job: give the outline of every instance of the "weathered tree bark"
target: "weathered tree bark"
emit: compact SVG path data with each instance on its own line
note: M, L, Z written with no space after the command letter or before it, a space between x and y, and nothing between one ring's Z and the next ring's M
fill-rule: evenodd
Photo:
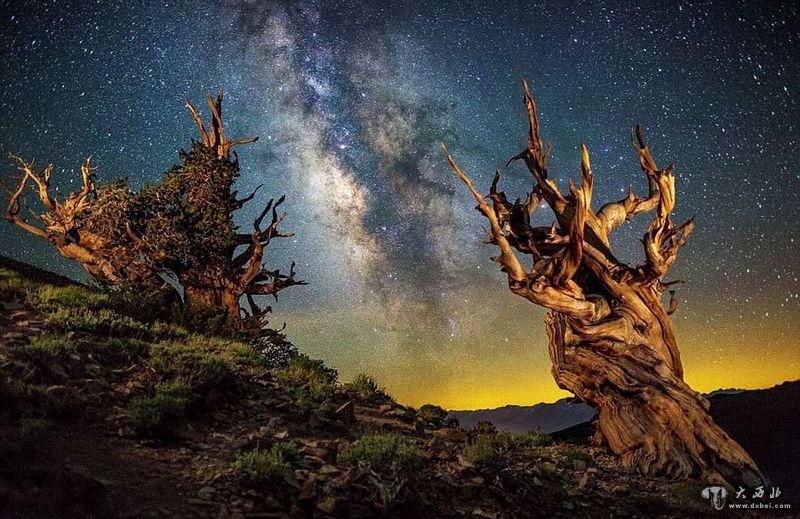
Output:
M233 214L253 199L261 186L242 198L232 189L240 170L234 146L255 142L257 138L233 140L226 136L223 121L223 93L221 89L216 97L205 95L210 115L207 127L194 105L185 101L199 132L200 142L193 141L191 152L180 151L181 164L168 171L161 183L145 187L137 195L124 180L96 188L94 170L89 158L81 167L83 184L81 189L61 199L51 193L50 183L53 166L49 165L37 174L33 164L13 155L22 174L14 188L1 184L10 197L5 219L24 231L52 243L63 256L78 261L94 278L112 285L150 285L171 287L164 278L177 279L184 289L187 303L198 302L223 310L237 329L259 331L272 307L259 307L254 296L274 296L286 287L307 284L295 278L295 263L287 271L269 269L263 264L265 250L273 238L293 237L277 228L288 214L278 212L286 197L271 199L253 223L252 232L238 232ZM29 189L35 192L44 212L37 213L28 205L25 195ZM23 209L42 225L32 223L22 213ZM239 304L243 296L247 299L247 310Z
M53 165L49 164L38 173L34 169L34 161L28 162L17 156L11 155L22 174L15 188L1 184L10 197L5 219L24 231L48 241L65 257L79 262L86 271L101 282L112 284L134 283L155 284L158 280L156 270L139 260L130 250L124 219L106 218L102 226L95 225L91 218L92 213L124 209L125 197L130 194L126 186L115 184L103 187L103 191L114 204L106 204L106 197L98 197L98 190L95 185L94 167L88 157L81 166L82 186L80 190L69 194L62 200L50 192ZM43 214L36 214L27 203L24 194L30 182L44 210ZM33 224L20 213L24 207L31 215L40 225ZM118 228L109 228L109 222ZM120 240L119 235L126 239Z
M220 256L222 260L219 264L196 267L186 274L178 273L178 278L185 287L189 298L198 298L206 302L225 309L238 329L242 330L249 325L259 328L265 315L271 311L271 306L259 307L253 296L271 295L277 299L278 292L290 286L307 284L295 278L295 262L291 264L288 274L270 270L263 265L264 253L273 238L288 238L294 234L280 232L278 228L288 213L278 213L278 208L285 202L285 195L276 200L270 199L258 217L254 220L252 233L237 233L226 253ZM196 109L187 99L186 103L200 134L203 152L230 167L238 169L238 163L230 158L232 149L237 145L255 142L257 138L230 140L225 136L222 111L223 93L221 90L215 99L208 93L206 99L211 116L207 128ZM230 214L254 199L261 185L248 195L238 200L234 195L230 199ZM218 188L225 192L231 192L232 178ZM242 297L247 298L247 311L239 304ZM263 227L264 219L271 214L269 226ZM237 253L239 247L245 248Z
M533 177L533 187L525 200L509 203L505 194L497 190L501 172L496 171L488 197L482 196L444 148L456 176L468 187L490 225L488 242L499 247L501 254L493 258L507 275L512 292L550 310L545 319L553 374L558 385L599 410L594 443L606 446L621 458L622 464L646 474L676 478L716 475L733 485L755 487L765 480L749 455L711 420L708 401L683 381L683 368L670 316L678 306L671 286L681 281L662 281L695 225L692 219L681 225L673 225L670 216L676 202L672 165L659 170L637 126L630 138L648 182L648 197L637 197L631 189L623 200L605 204L596 213L591 207L593 175L586 145L581 150L580 187L569 181L570 192L566 196L546 173L550 148L542 147L535 102L524 81L524 101L530 125L527 148L508 162L523 160ZM638 214L655 211L654 218L643 238L645 262L635 268L624 264L612 255L610 238L614 230ZM550 227L531 227L530 218L543 199L553 211L557 222ZM521 265L517 252L532 256L530 270ZM666 309L661 301L665 290L671 295Z

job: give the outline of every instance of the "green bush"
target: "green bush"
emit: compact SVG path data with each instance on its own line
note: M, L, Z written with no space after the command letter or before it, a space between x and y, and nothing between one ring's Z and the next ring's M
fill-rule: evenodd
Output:
M299 386L311 383L325 384L332 385L336 383L338 378L338 374L336 370L326 366L322 360L318 359L312 359L304 354L300 354L292 358L286 367L276 370L275 374L276 378L280 383L291 386Z
M94 355L110 361L130 361L146 355L149 351L150 343L134 338L110 338L100 345L100 349L94 348L92 352Z
M408 439L395 435L369 434L362 437L341 453L340 460L345 463L356 465L364 465L381 474L392 477L407 477L422 467L422 459L419 451L413 442Z
M386 401L390 399L382 388L380 388L376 380L367 374L361 373L356 376L352 381L345 386L347 390L355 394L364 401Z
M57 335L43 335L33 339L23 350L24 354L29 357L42 361L51 361L77 352L76 344L72 341L63 336Z
M173 339L178 339L185 338L190 335L188 330L184 327L180 325L159 320L155 320L150 327L150 331L153 337L158 340Z
M0 293L7 295L18 293L22 293L33 290L33 285L31 282L14 271L7 269L0 268Z
M108 309L93 310L83 307L72 308L68 307L60 307L45 313L45 322L53 327L70 330L82 330L92 332L99 335L122 336L134 336L139 337L148 335L148 328L145 324L130 317L120 315Z
M444 426L448 418L448 412L439 406L430 404L424 404L419 409L417 415L428 424L435 427L440 427Z
M124 315L145 323L154 323L158 321L165 321L165 315L168 321L172 321L173 307L181 304L180 296L176 290L170 286L160 287L153 287L124 285L109 287L105 292L108 299L108 307L120 315Z
M270 369L283 368L287 367L291 362L295 358L299 355L298 349L290 342L286 340L285 335L275 330L266 328L260 331L259 336L252 340L251 347L259 359L260 364Z
M534 431L529 431L519 436L523 446L534 448L552 445L554 442L553 438L547 434Z
M464 449L464 458L475 465L490 466L499 466L510 453L523 449L534 448L552 444L552 439L547 435L535 432L530 432L522 434L513 434L497 432L493 425L488 422L479 422L470 432L470 438Z
M39 286L35 289L31 290L28 295L30 303L43 310L50 310L60 308L65 308L85 310L99 310L108 304L108 295L90 288L77 285L57 286L44 284Z
M471 432L477 435L483 434L488 435L495 435L498 431L495 425L491 422L485 420L481 420L476 423Z
M322 360L310 358L303 354L299 354L290 360L286 367L274 370L275 379L280 383L290 389L293 395L295 404L304 412L312 412L325 406L334 397L338 375L337 371L327 367Z
M280 479L292 475L292 463L299 458L299 451L294 442L281 442L273 444L267 451L256 449L242 454L237 458L236 465L237 470L241 472L254 481L263 481Z
M230 379L230 370L224 360L210 351L191 343L166 342L154 345L150 348L151 366L167 378L181 379L194 391L206 391L215 387Z
M137 429L151 431L168 429L184 416L191 402L188 389L185 384L179 381L173 381L161 384L157 387L154 396L141 396L133 398L128 405L128 413Z
M497 442L495 434L478 434L464 447L464 458L471 463L475 465L492 465L499 461L501 456L500 449L500 444Z
M303 413L309 413L323 409L328 407L335 393L335 386L322 382L313 381L304 385L293 388L291 393L295 404Z
M591 463L592 459L588 452L583 449L575 447L568 447L563 453L564 457L571 466L574 466L576 461L582 461L587 463Z

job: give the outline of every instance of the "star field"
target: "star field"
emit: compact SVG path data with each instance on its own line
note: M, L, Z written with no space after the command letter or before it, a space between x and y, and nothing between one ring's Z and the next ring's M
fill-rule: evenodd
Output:
M797 159L800 24L796 7L788 3L724 2L347 2L39 2L32 4L0 1L0 111L0 151L55 164L54 178L62 192L78 181L77 165L92 153L103 181L126 175L136 188L160 178L195 132L182 102L225 86L228 135L261 139L241 151L240 193L264 183L267 195L287 194L289 217L284 226L297 237L270 248L266 261L281 267L296 259L300 276L311 284L282 292L272 322L288 322L287 335L304 351L323 358L348 378L363 370L375 375L401 402L471 408L554 399L561 394L550 377L542 315L545 311L509 293L484 244L480 215L445 163L437 144L445 140L465 170L486 191L494 168L522 149L526 130L519 79L528 77L539 106L543 137L555 147L549 171L563 185L578 173L580 143L588 144L595 174L594 206L623 197L630 183L639 194L647 188L628 140L630 126L639 123L659 165L675 162L678 200L675 221L697 215L697 228L669 276L689 282L678 289L680 304L675 320L689 383L701 391L723 386L762 387L800 377L800 232L800 165ZM78 277L83 274L45 244L7 225L0 227L0 253ZM645 214L616 233L613 245L618 257L636 264L642 257L640 238L649 222ZM523 166L504 169L506 192L523 197L531 181ZM255 204L240 215L242 225L254 218ZM549 225L553 216L542 209L536 221ZM10 161L0 173L6 179L15 171Z

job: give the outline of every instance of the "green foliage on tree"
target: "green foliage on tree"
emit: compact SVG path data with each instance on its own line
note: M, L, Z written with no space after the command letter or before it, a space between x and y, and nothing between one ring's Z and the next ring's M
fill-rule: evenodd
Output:
M186 102L200 133L200 140L192 142L190 151L180 151L180 163L168 170L160 182L146 186L136 194L125 179L119 179L105 185L96 185L94 168L88 158L82 167L83 188L61 200L50 192L51 164L37 174L32 163L15 157L22 175L14 188L4 186L9 195L7 219L18 227L55 245L63 256L77 260L101 283L137 290L160 288L169 291L176 287L167 280L176 281L182 290L184 302L212 320L221 318L238 330L254 323L257 330L271 307L261 308L253 297L276 294L287 287L305 283L295 278L294 262L288 272L268 269L262 265L264 250L274 238L292 236L279 232L278 227L287 214L277 212L285 197L270 200L254 222L251 232L243 232L236 226L234 213L254 198L258 190L239 200L233 187L239 175L238 157L230 152L234 146L253 142L257 139L231 140L225 136L222 117L222 91L216 97L206 96L211 117L207 128L193 104ZM35 192L43 211L39 216L43 226L32 225L22 214L22 208L30 208L25 197L29 190ZM247 312L241 306L243 298L247 303Z

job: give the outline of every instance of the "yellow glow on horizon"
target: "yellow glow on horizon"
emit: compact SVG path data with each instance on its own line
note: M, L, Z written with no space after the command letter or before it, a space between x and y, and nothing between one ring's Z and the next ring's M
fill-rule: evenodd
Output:
M481 301L487 308L503 308L502 313L479 312L479 317L471 321L464 319L460 336L452 340L423 338L415 341L393 325L379 307L371 306L342 308L323 313L294 313L285 319L291 323L303 323L302 327L290 325L289 336L304 353L321 358L339 370L341 380L346 382L359 373L371 374L400 403L417 407L428 402L449 409L467 410L552 402L570 394L558 388L552 378L543 321L543 311L520 298L494 301L506 295L498 290L498 295L486 294ZM800 355L796 338L800 333L800 321L789 313L777 321L765 322L756 316L745 319L721 318L715 323L678 319L674 322L684 365L686 382L696 390L704 393L723 388L757 389L770 387L786 381L800 379ZM374 336L360 331L374 329Z

